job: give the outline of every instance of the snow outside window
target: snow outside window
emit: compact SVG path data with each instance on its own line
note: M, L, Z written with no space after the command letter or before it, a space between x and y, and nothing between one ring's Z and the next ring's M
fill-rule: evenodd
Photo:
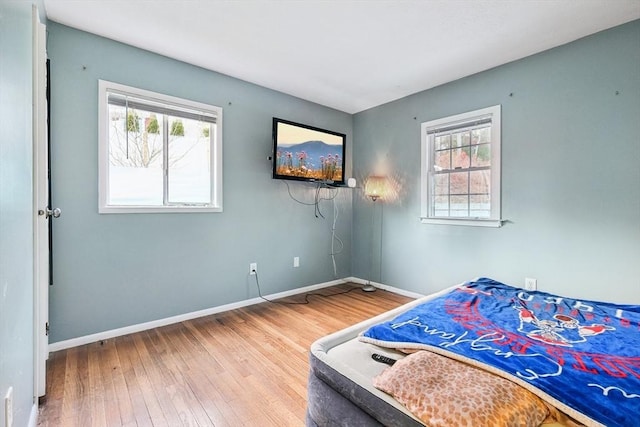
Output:
M100 104L99 109L99 168L100 172L99 213L209 212L222 212L222 108L172 97L100 80L99 87Z

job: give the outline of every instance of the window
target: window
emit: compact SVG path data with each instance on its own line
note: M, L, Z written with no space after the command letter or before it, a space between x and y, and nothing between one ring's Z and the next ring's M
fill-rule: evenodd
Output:
M421 219L423 223L451 224L501 227L500 198L500 125L501 107L497 105L483 109L445 118L422 123L421 127L422 139L422 172L421 176L422 190L421 198L422 208Z
M155 93L101 80L99 86L99 213L203 212L222 212L222 109L217 107Z

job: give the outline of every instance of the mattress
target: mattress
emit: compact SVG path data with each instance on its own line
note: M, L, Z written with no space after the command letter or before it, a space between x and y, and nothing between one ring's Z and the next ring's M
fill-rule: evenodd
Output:
M438 293L423 297L392 310L322 338L312 344L310 354L310 371L308 391L307 426L422 426L423 424L391 396L373 387L372 378L382 372L387 366L372 359L371 354L376 353L397 359L404 357L402 353L362 342L358 338L359 334L373 325L393 318L406 310L449 291L446 289Z
M640 306L626 306L588 301L579 301L535 291L528 293L482 277L476 282L467 282L418 299L402 306L317 340L311 345L307 414L307 426L417 426L425 425L394 398L373 386L387 366L372 359L374 352L395 359L408 358L393 366L410 366L414 359L394 349L424 349L445 355L474 366L480 366L479 360L520 360L524 365L513 372L521 376L520 380L506 371L498 371L482 364L484 370L508 379L542 398L551 409L543 425L635 425L632 408L638 395L627 392L637 389L638 383L634 376L601 363L582 369L580 365L555 362L551 356L558 355L586 358L581 352L599 362L610 359L631 373L640 359L636 355L636 329L640 323ZM571 399L584 400L596 383L577 389L580 393L567 398L561 394L581 385L582 377L567 383L562 375L582 375L583 371L589 382L595 377L621 381L609 387L600 386L603 393L590 395L589 408L599 418L616 416L625 421L602 424L570 406ZM512 323L487 324L482 316L470 316L471 310L479 310L486 306L494 316L498 312ZM461 334L438 324L439 318L461 327L474 326L478 337L471 339L466 328ZM561 368L552 375L543 375L545 371L539 370L536 361ZM519 335L504 333L497 339L496 331L508 326L518 331ZM557 377L560 381L547 388L548 394L540 390ZM542 329L546 325L556 325L551 334ZM557 324L543 317L539 319L535 315L553 316ZM538 382L533 390L524 379ZM503 309L494 310L494 301L499 301ZM486 337L492 337L492 348L486 346ZM466 294L472 295L473 304L467 304ZM515 292L517 297L513 298L500 292ZM465 349L473 354L473 359L463 355ZM501 349L501 344L512 350L506 352ZM572 309L561 315L563 307ZM453 349L463 354L458 358ZM420 337L413 345L413 336ZM544 346L536 350L534 345Z

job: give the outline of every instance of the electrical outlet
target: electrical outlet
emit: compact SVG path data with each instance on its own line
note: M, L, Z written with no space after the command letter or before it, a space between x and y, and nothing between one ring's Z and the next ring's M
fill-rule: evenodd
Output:
M525 289L531 291L535 291L537 288L537 279L531 278L525 278Z
M300 266L300 262L299 257L294 257L293 260L293 267L296 268Z
M257 272L257 263L250 263L249 272L250 275L255 275Z
M9 387L6 395L4 400L5 408L5 427L13 427L13 387Z

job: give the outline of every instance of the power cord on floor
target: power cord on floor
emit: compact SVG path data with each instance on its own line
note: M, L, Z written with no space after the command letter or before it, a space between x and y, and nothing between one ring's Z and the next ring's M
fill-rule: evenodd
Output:
M362 289L359 287L352 287L351 289L344 291L330 294L310 293L305 294L303 302L297 302L277 301L271 300L264 297L261 293L258 274L256 270L251 271L255 274L256 282L259 297L265 301L276 304L291 305L305 305L310 304L309 297L312 296L316 296L326 298L346 294L358 289Z

